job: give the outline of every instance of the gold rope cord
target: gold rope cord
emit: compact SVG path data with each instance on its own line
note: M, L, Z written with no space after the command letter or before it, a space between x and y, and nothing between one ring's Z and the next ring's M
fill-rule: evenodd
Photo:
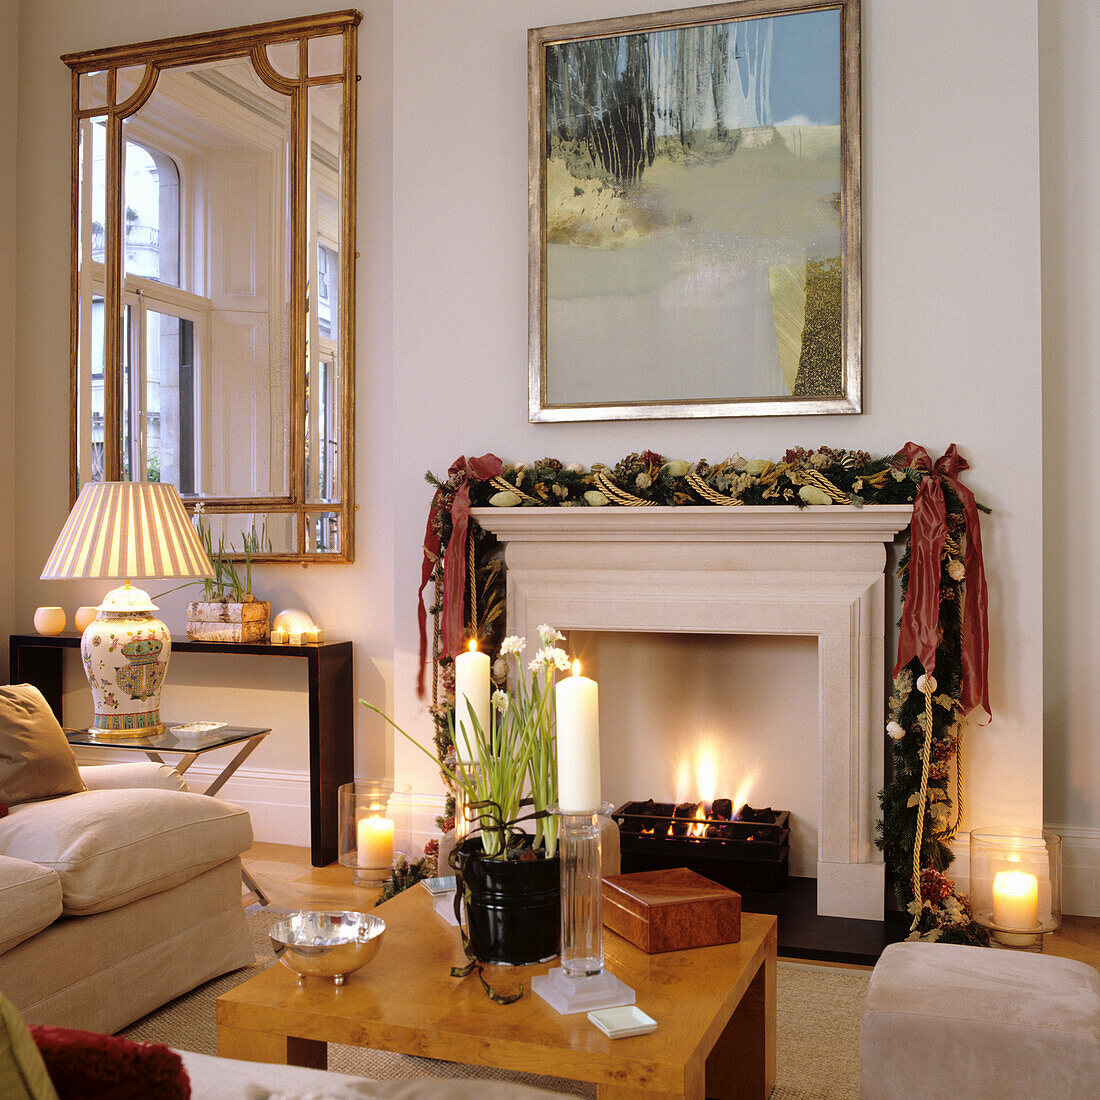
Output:
M956 813L954 824L947 830L936 835L937 839L948 841L954 840L959 831L964 810L962 750L962 739L963 731L968 720L964 718L960 721L956 737L956 753L955 757L956 787L955 807Z
M467 531L468 548L468 568L470 591L470 612L473 635L475 639L479 637L477 606L477 581L475 539L472 531Z
M435 599L434 605L436 609L433 615L432 679L432 704L434 714L438 705L439 663L441 634L441 616L438 610L441 602L441 591L440 570L438 564L433 572Z
M834 502L842 504L851 504L851 497L842 491L817 470L808 469L800 472L800 479L806 483L818 488L831 498Z
M923 840L923 827L926 810L927 791L930 763L930 753L932 737L932 694L934 690L932 678L925 672L923 690L925 697L924 713L925 721L925 736L922 751L922 772L919 796L912 874L912 883L915 899L921 899L920 883L921 868L920 863ZM914 918L912 927L915 928L920 916L919 911Z
M625 492L615 485L606 474L603 469L594 466L592 472L595 481L608 498L623 506L655 506L655 502L642 499Z
M498 476L490 479L490 484L501 491L515 492L523 500L537 504L544 503L536 497L532 496L521 489L517 485L513 485L502 477Z
M743 501L739 498L722 494L712 488L692 470L685 475L685 479L693 490L705 499L715 504L725 506L743 506Z

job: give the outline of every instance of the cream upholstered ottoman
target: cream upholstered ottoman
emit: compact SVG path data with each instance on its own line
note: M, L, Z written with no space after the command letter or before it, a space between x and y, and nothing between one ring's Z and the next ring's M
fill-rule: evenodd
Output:
M873 971L861 1020L860 1095L865 1100L919 1095L924 1100L1030 1097L1100 1097L1100 972L1080 962L1040 954L963 946L904 942L887 947Z

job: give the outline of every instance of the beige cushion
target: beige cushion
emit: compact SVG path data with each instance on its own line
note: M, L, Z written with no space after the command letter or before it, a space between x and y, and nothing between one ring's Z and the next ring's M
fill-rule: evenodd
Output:
M253 839L248 812L224 801L195 794L155 789L91 790L46 802L27 803L13 808L8 817L0 820L0 852L54 869L60 878L64 896L63 911L66 916L102 912L178 885L248 849Z
M863 1100L891 1100L917 1092L924 1100L1017 1097L1080 1097L1100 1095L1100 974L1093 967L1068 959L1011 950L909 942L887 946L872 974L862 1016L860 1062L860 1095Z
M85 787L76 764L75 756L57 720L39 690L28 684L0 686L0 802L9 805L83 791Z
M0 954L45 928L62 914L62 890L59 878L53 870L22 860L0 856L0 941Z

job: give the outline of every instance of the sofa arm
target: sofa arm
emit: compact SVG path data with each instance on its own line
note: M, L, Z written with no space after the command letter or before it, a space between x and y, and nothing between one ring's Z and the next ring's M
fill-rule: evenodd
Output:
M149 788L164 789L188 792L190 788L175 768L167 764L159 764L149 761L138 761L125 763L90 766L81 766L79 770L86 787L91 790Z

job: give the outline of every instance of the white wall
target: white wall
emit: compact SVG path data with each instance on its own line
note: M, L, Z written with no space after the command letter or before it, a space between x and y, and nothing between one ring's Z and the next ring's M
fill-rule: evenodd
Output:
M358 374L357 399L358 560L352 567L266 568L258 585L276 606L303 604L335 635L356 642L356 692L395 709L400 720L427 740L431 722L413 692L416 647L415 593L429 489L421 479L426 468L442 473L457 455L493 451L507 459L611 460L647 447L676 457L777 456L790 446L826 443L885 453L914 438L936 455L956 441L973 467L967 482L994 511L983 527L990 591L992 722L967 737L968 825L1043 820L1043 472L1040 366L1055 354L1079 372L1044 397L1073 409L1084 433L1089 410L1073 404L1087 381L1092 335L1073 334L1092 307L1088 281L1071 282L1095 257L1096 227L1070 197L1096 193L1085 113L1071 91L1085 85L1097 36L1089 0L1043 7L1043 43L1061 42L1053 74L1044 69L1042 91L1047 159L1070 161L1076 184L1065 184L1063 208L1044 206L1044 227L1062 228L1062 242L1042 254L1047 277L1058 270L1080 296L1072 313L1066 298L1046 306L1065 310L1060 344L1041 346L1038 0L927 1L865 0L863 25L865 413L861 416L531 425L526 418L527 254L526 27L638 12L638 0L471 0L463 5L437 0L366 4L360 59ZM243 0L231 12L210 0L164 8L133 1L41 0L23 6L19 179L22 183L17 412L31 439L59 438L67 402L68 82L61 52L297 14L333 5ZM36 575L67 510L65 450L47 449L18 479L19 624L25 628L37 603L89 603L95 590L38 583ZM420 791L438 791L432 765L361 715L355 728L360 772L394 767ZM1084 566L1090 531L1067 501L1058 534ZM1098 797L1082 793L1058 809L1071 824L1095 825ZM1074 730L1086 729L1087 670L1067 666L1066 692L1082 709ZM1079 765L1077 751L1062 738L1046 763L1053 775ZM291 749L254 756L255 771L292 769ZM182 627L182 598L165 601L169 626ZM1072 648L1084 652L1086 611L1082 611ZM262 720L261 699L245 704Z
M1039 7L1042 224L1043 329L1044 603L1045 764L1044 807L1046 820L1063 835L1066 871L1065 906L1068 912L1100 914L1100 662L1095 636L1100 607L1095 561L1100 530L1089 494L1090 475L1079 474L1100 468L1100 436L1096 430L1100 386L1100 151L1092 137L1100 127L1100 78L1095 61L1100 45L1100 7L1091 0L1041 0Z
M0 359L0 639L14 631L15 548L12 532L14 527L15 487L14 391L16 355L15 301L16 271L13 261L16 244L16 129L19 63L18 0L0 0L0 147L8 152L0 161L0 259ZM0 675L6 681L6 671Z

